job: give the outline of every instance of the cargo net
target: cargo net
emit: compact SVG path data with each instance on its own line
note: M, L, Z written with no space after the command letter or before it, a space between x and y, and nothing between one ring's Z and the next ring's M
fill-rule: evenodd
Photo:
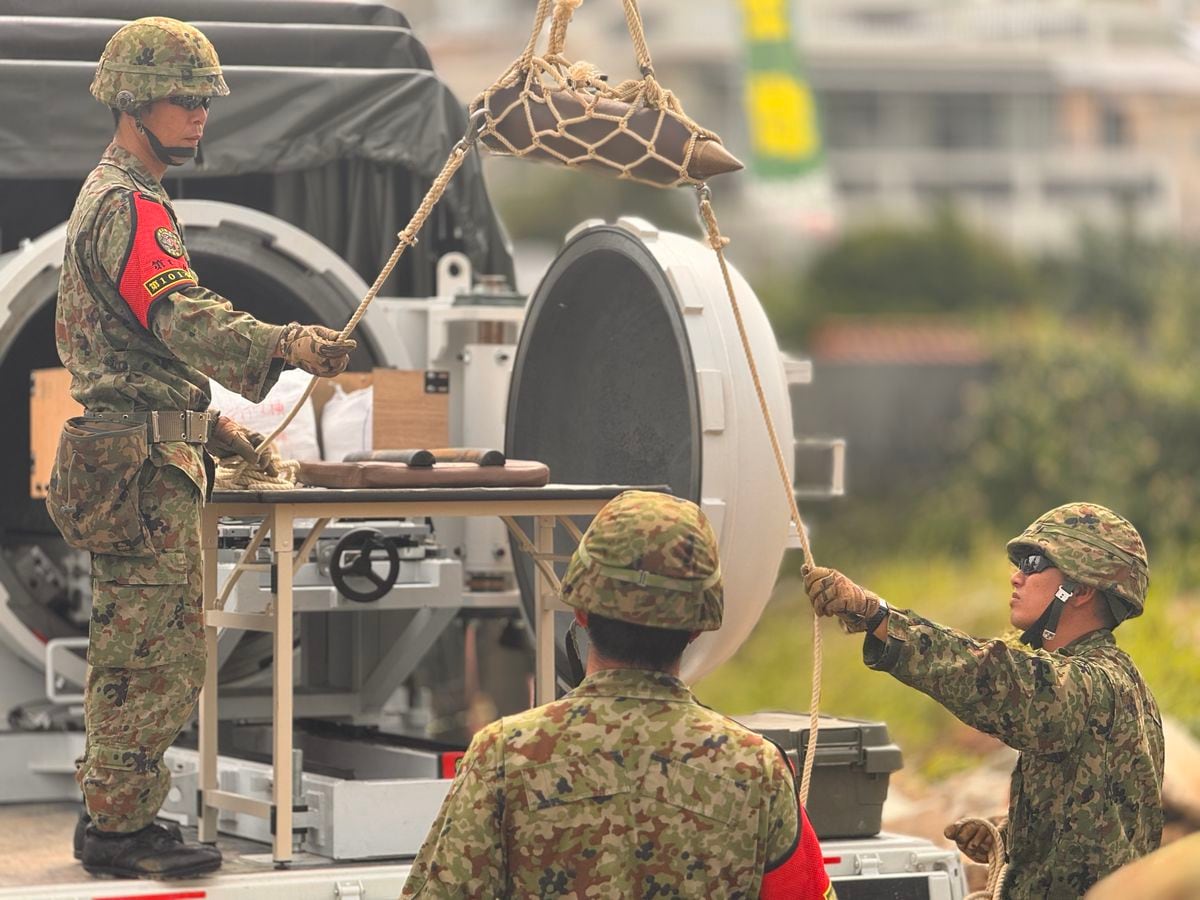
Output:
M642 77L611 86L599 68L586 61L571 62L563 56L567 25L582 0L540 0L531 37L523 53L493 85L471 103L472 120L481 120L479 142L492 153L550 162L661 187L703 184L709 177L742 169L742 164L724 148L718 135L690 119L676 96L657 82L635 0L622 0ZM547 54L539 56L534 52L552 3L554 7Z

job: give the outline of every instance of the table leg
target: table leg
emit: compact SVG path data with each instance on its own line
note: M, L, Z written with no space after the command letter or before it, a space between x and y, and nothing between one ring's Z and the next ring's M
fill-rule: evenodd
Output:
M205 620L204 633L206 668L199 704L198 722L199 728L199 814L198 837L201 842L216 842L218 810L207 803L208 792L217 788L217 739L218 725L217 702L217 672L219 664L217 646L218 629ZM205 614L214 607L217 594L218 561L217 556L218 516L213 507L205 504L202 511L201 534L202 562L202 608Z
M293 788L293 579L294 575L293 524L290 512L283 503L273 509L272 540L276 582L273 681L273 798L275 814L273 845L273 857L276 867L286 867L292 859Z
M534 605L536 621L535 700L538 705L554 700L556 693L556 660L554 598L555 587L539 566L535 565L534 580ZM555 521L555 516L543 515L534 517L534 539L535 555L547 559L553 554Z

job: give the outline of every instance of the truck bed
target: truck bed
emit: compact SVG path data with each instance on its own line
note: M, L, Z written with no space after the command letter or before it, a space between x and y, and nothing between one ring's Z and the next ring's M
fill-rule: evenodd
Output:
M0 898L6 900L168 900L330 900L397 898L410 868L407 862L335 863L327 858L301 853L287 870L275 870L272 865L269 846L222 835L216 843L224 855L222 870L207 878L166 882L96 878L87 874L73 857L72 838L80 807L77 802L0 805ZM183 828L185 839L195 839L194 829Z
M203 879L160 882L92 878L72 857L72 836L79 809L78 802L62 803L0 805L0 900L307 900L378 900L398 897L411 866L406 862L339 863L311 854L299 853L289 870L273 870L268 846L223 835L217 842L226 859L220 872ZM875 900L879 898L920 897L929 900L962 900L967 890L958 852L937 847L921 839L883 833L873 837L822 841L826 867L842 900ZM194 838L194 829L184 829L185 838Z

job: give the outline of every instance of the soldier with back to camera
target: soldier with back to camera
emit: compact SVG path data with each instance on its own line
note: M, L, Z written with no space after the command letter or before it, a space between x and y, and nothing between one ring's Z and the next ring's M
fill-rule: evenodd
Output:
M92 553L92 606L85 701L86 747L76 771L87 808L76 834L76 854L88 872L130 877L181 877L217 869L222 857L215 847L184 844L178 829L153 823L171 782L162 757L194 709L206 666L201 591L200 510L214 473L206 451L270 467L255 451L262 438L209 408L209 377L255 402L264 398L286 363L325 377L343 372L355 343L322 326L265 324L201 286L161 179L169 167L197 158L211 100L229 93L215 49L198 29L173 19L153 16L132 22L114 33L100 59L90 92L113 111L115 138L84 183L69 221L56 315L56 349L72 377L71 394L86 410L63 427L46 508L69 544Z
M404 886L403 897L594 897L795 898L817 900L834 896L816 837L798 801L793 773L781 750L761 736L700 705L678 677L683 649L701 632L721 626L723 597L715 534L697 505L662 494L627 491L606 505L588 528L566 571L562 593L590 640L586 678L562 699L492 723L476 734Z
M1006 855L1008 869L1003 896L1012 900L1078 898L1109 872L1156 849L1161 839L1164 747L1160 712L1137 667L1114 642L1113 631L1123 620L1142 614L1149 580L1147 552L1137 529L1113 511L1092 503L1069 503L1046 512L1006 546L1015 570L1011 577L1010 618L1029 650L1000 640L981 641L903 610L891 610L883 600L832 568L805 569L806 588L818 615L839 616L850 631L866 632L864 662L931 696L967 724L993 735L1020 752L1012 778L1008 818L1000 831L1005 846L993 849L990 829L963 820L945 830L971 858L984 862L994 850Z

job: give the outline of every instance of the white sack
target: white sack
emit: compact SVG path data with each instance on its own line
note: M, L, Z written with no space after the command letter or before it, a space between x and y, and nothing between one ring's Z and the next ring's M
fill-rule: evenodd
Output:
M211 407L250 429L267 435L282 421L304 392L312 376L299 369L283 371L273 388L261 403L255 404L226 389L214 381L210 382L212 395ZM310 397L288 427L273 443L282 458L309 461L319 461L321 456L317 438L317 424Z
M373 389L369 387L347 393L335 383L333 396L328 400L322 410L320 428L325 461L340 462L352 452L373 450L372 432L373 426Z

